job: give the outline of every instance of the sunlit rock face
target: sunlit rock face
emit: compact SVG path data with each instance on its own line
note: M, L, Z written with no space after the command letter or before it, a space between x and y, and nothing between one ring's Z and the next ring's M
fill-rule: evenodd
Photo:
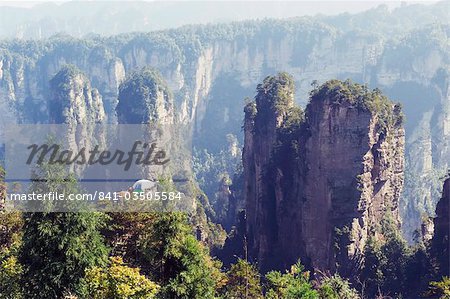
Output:
M245 142L243 157L246 195L247 227L252 255L263 269L279 266L284 267L295 262L299 257L311 267L322 270L337 270L349 276L357 269L368 237L382 239L379 224L384 217L391 217L400 228L399 201L403 186L404 164L404 133L400 108L392 103L378 91L371 91L348 82L330 81L314 91L304 115L293 103L293 79L284 73L267 79L257 88L256 102L246 105L244 126Z
M106 119L102 98L97 89L91 87L91 84L85 75L74 66L64 66L50 81L51 93L51 97L48 103L47 109L49 118L49 123L64 124L74 125L75 124L82 124L91 125L105 121Z

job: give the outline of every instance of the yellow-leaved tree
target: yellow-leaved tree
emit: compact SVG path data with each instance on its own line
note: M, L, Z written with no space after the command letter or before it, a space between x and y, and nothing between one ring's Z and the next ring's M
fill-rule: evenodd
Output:
M121 257L109 257L109 266L105 268L99 267L94 267L86 271L86 276L84 280L85 286L85 291L88 297L94 299L110 298L113 299L151 299L155 297L159 290L159 286L140 273L140 269L129 267L124 263Z

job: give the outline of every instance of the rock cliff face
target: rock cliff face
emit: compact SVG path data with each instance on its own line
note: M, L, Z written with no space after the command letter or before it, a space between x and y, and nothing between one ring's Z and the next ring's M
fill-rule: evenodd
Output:
M154 68L145 67L128 75L119 87L118 103L116 109L118 123L128 125L150 124L142 132L141 140L150 140L163 148L170 162L165 166L143 166L138 177L159 181L163 178L166 185L170 185L170 191L177 190L183 193L185 197L192 198L192 209L184 210L190 213L191 224L195 227L198 239L211 247L222 246L225 238L225 233L221 227L212 223L206 211L209 207L208 199L198 189L196 182L191 181L190 156L188 139L183 135L186 130L181 129L175 117L174 102L173 95L168 85L158 72ZM130 135L130 131L137 127L125 127L124 131L119 129L118 134ZM118 140L128 140L125 137ZM158 189L162 187L160 182Z
M252 253L263 269L275 265L288 266L300 258L310 266L322 270L337 269L345 274L350 274L358 264L368 236L382 237L377 225L385 214L391 214L400 226L398 204L403 185L403 164L404 133L400 108L394 105L378 91L370 91L363 87L348 82L330 81L314 91L304 115L293 104L293 83L286 74L266 78L263 84L258 86L256 101L247 105L245 121L245 145L243 154L247 211L247 225Z
M388 95L404 103L407 122L407 159L408 181L401 211L409 235L420 226L420 214L424 211L432 215L439 187L431 188L425 182L437 177L437 173L450 162L448 153L447 110L448 93L446 89L436 90L435 80L440 69L448 70L448 26L438 24L408 33L402 32L395 36L375 34L376 23L366 31L343 31L328 21L299 19L301 20L248 22L219 26L194 26L180 29L144 34L133 34L107 38L98 37L81 39L59 36L41 41L10 41L0 43L0 123L23 122L27 123L46 122L45 113L40 112L48 106L49 81L65 64L77 65L101 96L108 122L117 122L116 110L120 84L128 74L149 65L159 71L174 94L175 118L193 129L194 144L216 153L227 146L226 136L231 133L243 139L240 130L241 108L244 104L240 99L252 94L253 87L267 75L279 70L284 70L292 74L298 90L294 101L304 104L312 81L317 80L322 83L333 78L351 78L355 81L382 88ZM415 177L426 173L420 185ZM219 84L227 80L227 85Z
M76 152L80 149L84 147L91 149L94 143L100 145L104 143L104 134L95 131L95 125L106 122L106 115L104 109L102 98L97 89L91 87L91 83L87 78L79 69L72 65L66 65L50 80L50 96L46 106L37 111L35 111L36 115L40 114L42 123L59 124L63 124L67 131L66 140L57 140L67 146ZM81 173L86 165L72 164L70 169Z
M47 107L49 123L63 124L82 124L91 125L105 121L106 119L102 98L97 89L91 87L91 84L84 74L74 66L65 66L54 76L50 82L52 95Z
M116 109L118 123L126 125L130 124L137 125L132 127L119 127L118 132L119 140L128 140L127 138L130 134L129 130L134 130L140 133L135 137L149 143L154 143L165 151L166 158L171 159L175 165L168 166L164 165L142 165L141 174L134 174L143 178L158 180L158 178L166 176L170 177L177 169L180 173L183 169L183 166L177 164L178 158L182 151L186 151L184 144L179 144L180 136L177 135L174 125L174 113L173 95L165 82L156 70L147 67L133 72L120 84L119 89L118 102ZM180 146L179 150L175 147Z
M450 68L442 61L433 49L426 57L421 57L421 54L415 53L411 69L418 68L422 61L429 61L432 71L421 80L419 78L401 81L394 78L388 82L379 82L385 84L384 89L390 97L400 100L404 107L407 120L405 125L406 131L406 160L405 191L400 211L404 222L403 229L406 237L410 240L420 226L424 215L434 216L435 207L440 195L442 183L441 179L445 174L448 168L450 160L449 111L449 76ZM426 68L423 68L426 75Z
M448 276L450 272L450 242L449 244L450 232L450 179L447 179L444 184L442 195L442 197L439 201L436 208L436 216L434 219L434 235L432 241L432 251L434 256L438 262L440 273L443 276Z
M277 253L282 253L275 250L278 237L278 232L282 232L283 227L279 228L279 209L277 205L282 199L277 197L273 188L274 184L270 171L274 148L278 145L278 133L290 109L294 104L294 85L292 77L286 74L280 74L274 77L267 77L262 84L258 85L255 101L246 105L245 109L244 132L245 137L243 155L244 177L244 195L246 203L247 221L251 250L256 258L261 262L262 267L266 266L270 258L274 264L278 264L275 258ZM300 247L302 243L296 242L296 248ZM284 191L290 192L288 188L284 188ZM290 186L278 186L280 187L292 187Z

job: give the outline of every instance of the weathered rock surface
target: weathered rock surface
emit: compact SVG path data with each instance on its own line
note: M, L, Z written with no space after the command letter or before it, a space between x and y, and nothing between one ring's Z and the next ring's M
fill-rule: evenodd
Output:
M97 89L91 87L90 82L84 74L74 66L69 65L64 67L54 76L50 82L52 95L47 107L49 123L64 124L72 125L76 124L91 125L105 121L106 119L102 98Z
M401 110L377 91L369 91L363 87L346 82L330 81L314 91L302 121L302 113L295 109L293 101L293 82L287 74L281 74L274 77L269 77L257 88L256 102L247 105L244 125L245 143L243 155L247 212L247 225L250 242L250 250L263 268L276 265L286 267L294 263L299 258L310 266L322 270L338 270L348 275L358 263L369 234L381 238L381 233L377 226L386 213L392 214L400 227L398 206L403 184L404 131L401 124Z
M434 219L434 235L432 241L432 251L434 256L438 262L440 273L443 276L448 276L450 272L450 261L449 257L450 253L450 242L449 244L450 233L450 179L447 179L444 184L443 188L442 197L439 201L436 208L436 216Z
M57 124L64 125L67 135L65 140L57 140L66 146L76 152L83 148L90 150L96 145L101 146L105 141L105 135L101 132L95 130L97 124L105 123L107 118L104 109L102 98L97 89L92 88L91 84L87 77L79 69L72 65L65 65L50 81L50 97L45 108L40 111L45 117L44 123ZM69 166L73 171L81 173L86 166L73 163Z
M225 240L225 233L221 226L213 223L207 213L209 206L208 199L198 189L196 182L191 181L190 157L189 153L188 142L183 134L185 131L181 129L175 117L173 94L165 81L155 69L146 67L132 73L120 84L119 89L118 104L116 108L118 123L127 125L131 124L135 125L148 124L143 132L149 136L142 136L143 140L150 140L154 142L164 150L171 163L161 166L156 165L142 166L142 178L158 181L162 178L166 179L173 189L183 192L184 196L192 198L192 211L188 209L192 226L196 229L197 239L212 247L222 246ZM128 135L131 128L126 127L124 131L119 130L119 134ZM191 202L183 198L187 202Z

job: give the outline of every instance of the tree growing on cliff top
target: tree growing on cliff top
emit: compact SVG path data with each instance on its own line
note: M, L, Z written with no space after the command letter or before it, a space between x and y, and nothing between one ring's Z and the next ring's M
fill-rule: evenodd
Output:
M158 120L159 114L158 116L157 101L159 96L163 96L164 105L164 109L169 110L171 104L172 106L172 94L161 76L156 70L149 68L143 68L141 70L131 73L123 83L119 86L119 101L116 109L119 123L132 124L141 124L150 123Z
M267 110L263 108L268 106L269 110L277 110L281 113L285 112L293 105L294 101L294 94L295 86L293 77L289 74L285 72L281 72L274 76L269 76L264 79L263 83L257 85L257 94L255 98L256 104L258 107L258 109L262 108L262 111Z
M339 105L348 104L363 111L368 111L375 115L378 115L378 123L381 129L385 129L392 126L398 126L402 124L404 119L400 104L395 104L388 99L378 88L371 90L365 85L355 83L350 80L341 81L339 80L329 80L311 92L311 101L320 101L327 99L334 105Z

